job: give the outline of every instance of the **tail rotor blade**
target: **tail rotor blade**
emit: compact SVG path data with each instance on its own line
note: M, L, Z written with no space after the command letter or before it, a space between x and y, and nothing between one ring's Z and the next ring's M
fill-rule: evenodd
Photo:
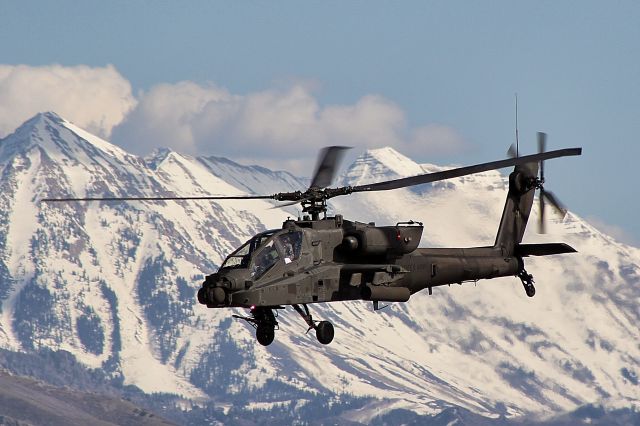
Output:
M568 211L566 208L552 192L546 190L541 192L541 198L545 198L556 210L562 217L564 219Z
M539 233L543 234L546 233L546 213L545 211L547 201L564 220L568 211L566 208L552 192L548 191L541 187L539 198Z
M540 189L539 202L539 213L538 232L541 234L546 234L545 208L545 193L544 189Z
M543 186L545 182L545 177L544 160L541 160L539 169L540 175L539 181L537 185L540 190L539 199L539 233L546 233L545 209L547 201L560 215L564 219L567 213L567 209L552 192L545 190ZM540 154L546 152L546 140L547 136L545 132L537 132L538 149Z
M546 142L547 134L543 132L537 132L538 145L538 149L539 153L547 152L546 151Z
M507 157L510 158L516 158L517 156L517 150L514 144L513 145L512 143L507 152Z

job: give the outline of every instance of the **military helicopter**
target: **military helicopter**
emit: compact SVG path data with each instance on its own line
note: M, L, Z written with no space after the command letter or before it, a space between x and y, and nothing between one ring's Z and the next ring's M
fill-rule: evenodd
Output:
M523 258L576 252L565 243L523 244L522 240L532 207L535 189L540 191L540 225L544 225L545 201L565 215L566 210L552 193L544 189L544 160L567 156L581 155L581 147L546 152L546 134L538 133L539 154L522 156L512 153L511 158L438 172L362 185L330 188L345 147L333 146L321 151L309 188L305 191L283 192L270 195L173 197L78 198L48 199L41 201L120 201L266 199L288 202L278 207L301 203L304 216L296 220L286 220L281 228L257 234L227 257L216 272L207 276L197 294L198 302L210 308L249 308L248 316L232 315L251 324L256 330L257 341L265 347L273 342L278 325L276 312L290 305L304 320L321 344L328 344L334 339L334 327L330 321L316 321L309 312L308 304L355 300L372 301L374 310L380 310L379 302L407 302L412 294L426 289L431 295L433 287L515 275L521 280L527 296L535 296L534 277L525 270ZM327 199L362 192L384 191L439 181L511 166L515 168L509 176L509 188L495 243L491 246L467 248L418 248L424 224L412 220L384 226L347 220L341 215L327 216Z

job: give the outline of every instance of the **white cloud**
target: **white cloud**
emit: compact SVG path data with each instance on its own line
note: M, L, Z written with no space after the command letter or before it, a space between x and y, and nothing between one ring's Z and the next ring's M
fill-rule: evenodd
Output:
M168 147L182 153L197 154L208 152L202 149L210 137L200 130L204 122L212 122L210 127L219 128L234 116L234 111L225 111L235 108L235 98L226 91L211 85L201 86L191 82L181 82L176 84L163 84L153 87L150 92L140 94L141 99L137 106L127 117L121 125L114 129L112 140L131 152L139 154L147 154L157 147Z
M153 87L149 92L141 95L137 106L121 125L114 129L113 141L138 154L146 154L156 147L163 146L182 152L198 155L207 154L224 156L264 164L277 160L289 164L310 164L321 147L329 145L346 145L361 149L391 146L408 155L430 153L450 153L462 147L462 140L452 128L441 125L431 125L411 129L404 113L396 104L380 96L372 95L364 96L352 105L332 105L322 106L314 96L308 84L293 84L287 88L269 90L241 95L234 95L214 85L201 85L191 82L182 82L173 85L165 84Z
M136 98L132 95L131 84L112 66L101 67L52 65L37 67L22 65L0 65L0 137L5 136L38 112L53 111L91 132L110 139L133 153L146 155L158 147L168 147L180 152L196 155L218 155L279 168L293 167L292 172L308 175L319 149L328 145L352 146L358 150L390 146L411 157L455 152L463 146L461 137L449 126L431 124L423 127L411 127L403 110L390 100L378 95L366 95L352 104L342 105L321 105L313 91L317 83L306 81L290 81L273 89L238 95L216 85L190 82L157 85Z
M91 132L108 138L113 127L118 124L135 105L136 101L131 92L131 84L112 66L101 67L75 66L69 67L54 65L35 67L24 65L0 65L0 137L5 136L35 114L46 111L53 111Z

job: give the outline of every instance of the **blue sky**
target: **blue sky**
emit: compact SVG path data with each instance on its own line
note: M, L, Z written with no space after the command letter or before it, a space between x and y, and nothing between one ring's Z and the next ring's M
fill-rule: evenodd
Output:
M521 151L534 152L536 130L549 133L549 148L583 146L583 157L556 160L547 165L547 188L553 190L572 210L623 239L639 244L640 234L636 163L640 153L640 3L634 1L526 1L282 2L32 1L0 1L0 62L13 72L19 64L30 66L19 73L42 79L50 73L62 78L53 63L69 69L65 93L73 92L79 64L100 72L100 78L87 77L85 88L97 83L116 88L103 105L112 112L102 130L121 145L135 137L148 141L141 151L176 140L185 140L174 149L244 158L277 168L278 154L295 144L291 158L282 158L281 168L305 169L301 157L312 159L320 144L380 145L388 135L390 145L421 162L469 164L501 158L514 140L514 93L518 92ZM23 112L49 105L44 101L16 108L15 91L38 85L0 85L0 109ZM175 112L189 115L192 124L163 141L172 129L163 129L168 99L175 99ZM51 109L64 109L68 118L81 124L88 110L75 104L59 105L62 95L50 96ZM217 104L207 114L193 109L213 101ZM245 129L262 120L258 130L250 132ZM207 137L223 142L206 146ZM253 144L234 143L249 138ZM308 111L308 115L295 115L298 110Z

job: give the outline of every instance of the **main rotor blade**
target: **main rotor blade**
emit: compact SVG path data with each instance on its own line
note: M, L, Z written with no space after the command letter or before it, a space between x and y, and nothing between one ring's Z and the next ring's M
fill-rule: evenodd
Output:
M177 197L173 196L159 197L93 197L71 198L49 198L41 199L40 202L63 202L86 201L114 201L118 202L125 201L165 201L172 200L176 201L187 200L239 200L262 199L275 199L277 194L275 195L238 196L199 196Z
M320 189L328 187L332 182L346 150L350 149L350 147L340 146L331 146L325 148L320 152L313 177L311 183L310 188L318 188Z
M356 186L350 188L351 192L358 192L379 191L395 189L449 179L476 173L519 165L560 157L581 155L582 148L567 148L553 151L514 158L496 161L431 173L376 183Z

